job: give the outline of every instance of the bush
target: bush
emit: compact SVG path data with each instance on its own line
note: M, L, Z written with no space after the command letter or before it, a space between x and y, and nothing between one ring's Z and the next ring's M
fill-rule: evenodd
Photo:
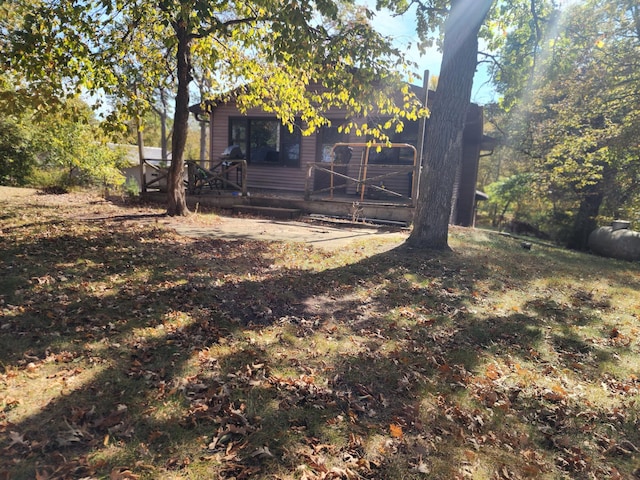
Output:
M53 113L33 121L34 141L37 145L39 167L43 170L33 182L43 187L54 185L66 189L77 186L98 186L107 189L119 187L125 180L120 169L124 156L123 151L111 149L105 142L104 134L94 119L92 110L78 99L67 100L62 111Z
M67 177L66 172L59 168L35 168L30 176L28 184L36 188L41 189L46 192L57 193L63 193L68 191L69 185L66 179Z
M30 136L26 128L16 121L9 117L0 118L0 185L13 185L18 186L26 184L34 166L35 162L35 157Z
M130 176L125 182L122 187L123 192L127 197L132 198L138 197L140 192L140 188L138 183L136 179Z

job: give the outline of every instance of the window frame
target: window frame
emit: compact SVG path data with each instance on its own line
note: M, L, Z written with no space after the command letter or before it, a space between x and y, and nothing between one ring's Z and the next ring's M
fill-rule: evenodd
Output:
M339 126L345 119L337 120L329 119L331 126L323 126L319 128L316 134L317 141L316 152L316 160L321 163L326 163L331 161L330 155L330 151L336 143L348 143L350 139L350 135L343 131L339 132ZM326 146L331 146L328 152Z
M228 145L236 144L239 145L245 157L247 164L257 166L282 167L288 167L299 168L301 164L301 152L302 136L300 130L294 127L293 133L275 117L269 116L228 116ZM277 123L278 129L277 150L279 158L275 161L270 161L266 160L256 161L252 156L252 148L251 144L252 130L252 122L272 122ZM234 136L234 125L240 125L244 128L245 138L239 142ZM297 153L293 156L287 153L297 145Z

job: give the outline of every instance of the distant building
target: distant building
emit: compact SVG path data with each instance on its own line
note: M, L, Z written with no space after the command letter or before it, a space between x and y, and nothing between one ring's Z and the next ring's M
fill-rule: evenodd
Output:
M125 157L129 166L123 169L123 173L128 183L131 179L135 180L138 185L142 185L139 153L139 149L137 145L125 144L109 144L110 148L123 150L125 154ZM162 150L160 147L153 147L145 146L143 149L145 162L149 165L160 168L163 167ZM171 160L171 152L168 155L168 160Z

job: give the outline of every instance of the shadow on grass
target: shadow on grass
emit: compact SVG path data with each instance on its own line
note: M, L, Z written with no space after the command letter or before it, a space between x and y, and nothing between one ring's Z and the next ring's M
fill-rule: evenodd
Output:
M420 470L410 473L410 462L425 454L441 460L435 478L450 478L457 472L453 454L446 454L433 438L440 436L449 447L460 429L472 438L499 426L500 418L464 410L455 404L456 395L467 390L475 371L482 368L488 354L525 357L545 339L545 320L558 325L597 321L597 317L573 317L560 306L538 300L522 307L532 314L481 317L471 312L477 282L489 279L503 262L478 246L478 257L458 253L436 254L398 249L320 272L276 267L269 244L256 242L197 241L182 239L150 226L132 229L97 223L78 234L61 230L6 249L1 257L17 291L2 294L20 307L4 316L1 358L4 372L27 372L29 363L43 363L64 351L72 352L65 362L100 362L95 374L24 418L3 428L21 436L2 442L3 467L14 478L33 478L38 469L63 478L109 474L113 468L126 465L151 479L168 471L189 471L193 477L245 477L295 471L301 465L322 473L322 456L333 455L364 478L394 478L394 468L420 479ZM562 328L551 340L560 349L578 354L590 353L594 348ZM390 425L423 438L420 445L408 446ZM332 342L342 331L344 347L320 351L317 342ZM278 326L291 327L292 339L286 340L283 331L272 334ZM520 252L510 252L508 260L517 263ZM388 458L401 455L405 458L395 463ZM541 268L537 276L552 275Z

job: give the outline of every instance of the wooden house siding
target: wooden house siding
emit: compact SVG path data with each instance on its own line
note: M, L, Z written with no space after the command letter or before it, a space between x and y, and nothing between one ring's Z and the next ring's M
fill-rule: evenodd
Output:
M316 141L316 135L311 136L302 136L300 146L300 163L297 167L281 165L255 165L249 164L247 168L247 187L252 188L261 188L304 192L307 170L307 164L315 161ZM211 138L210 157L212 161L218 161L229 143L229 118L245 116L255 118L275 119L275 117L257 109L248 111L245 115L241 114L233 101L214 108L211 125Z
M322 138L322 134L317 133L300 137L299 163L295 165L284 165L281 157L281 161L270 165L263 161L247 163L247 188L252 188L299 192L305 192L310 164L320 164L328 168L331 163L322 161L321 143L334 144L333 138L337 138L334 131L332 136ZM463 139L463 152L456 178L451 216L451 223L463 225L472 225L475 211L475 200L478 163L483 137L483 117L482 107L471 104L468 111ZM251 110L245 114L241 114L233 100L214 107L209 115L210 133L210 161L215 162L220 161L222 153L230 144L230 119L245 117L249 119L275 119L275 116L258 109ZM380 200L385 198L404 201L412 195L413 172L405 170L371 183L402 195L401 197L370 187L365 188L364 197ZM362 147L354 147L352 158L347 165L335 165L335 171L355 179L362 179L364 171ZM381 176L393 171L383 159L374 160L370 160L366 168L366 179ZM353 195L354 199L359 199L362 192L356 182L350 180L344 187L345 181L334 175L335 192ZM329 187L329 174L315 169L310 183L314 190ZM345 119L345 113L340 111L331 112L328 117L333 120L334 126ZM354 143L364 142L352 132L339 141ZM404 153L400 162L403 167L410 166L411 161ZM430 92L429 100L433 99L434 92Z
M300 146L300 164L296 167L277 165L270 166L249 164L247 168L247 183L249 188L260 188L303 192L305 188L307 175L310 163L322 163L318 149L318 133L307 136L302 136ZM218 161L229 142L229 118L243 116L232 101L214 108L212 124L210 154L213 161ZM386 178L376 183L392 190L408 196L411 188L411 178L407 173ZM340 169L340 172L352 178L360 178L363 171L362 160L362 153L364 149L356 149L347 169ZM367 169L368 177L383 175L389 169L376 165L369 165ZM250 110L245 116L252 118L275 118L259 110ZM344 140L353 143L364 141L352 131ZM345 193L352 194L357 194L357 185L353 182L349 182ZM334 111L331 116L337 123L346 113L339 111ZM374 192L377 196L381 196L379 192Z

